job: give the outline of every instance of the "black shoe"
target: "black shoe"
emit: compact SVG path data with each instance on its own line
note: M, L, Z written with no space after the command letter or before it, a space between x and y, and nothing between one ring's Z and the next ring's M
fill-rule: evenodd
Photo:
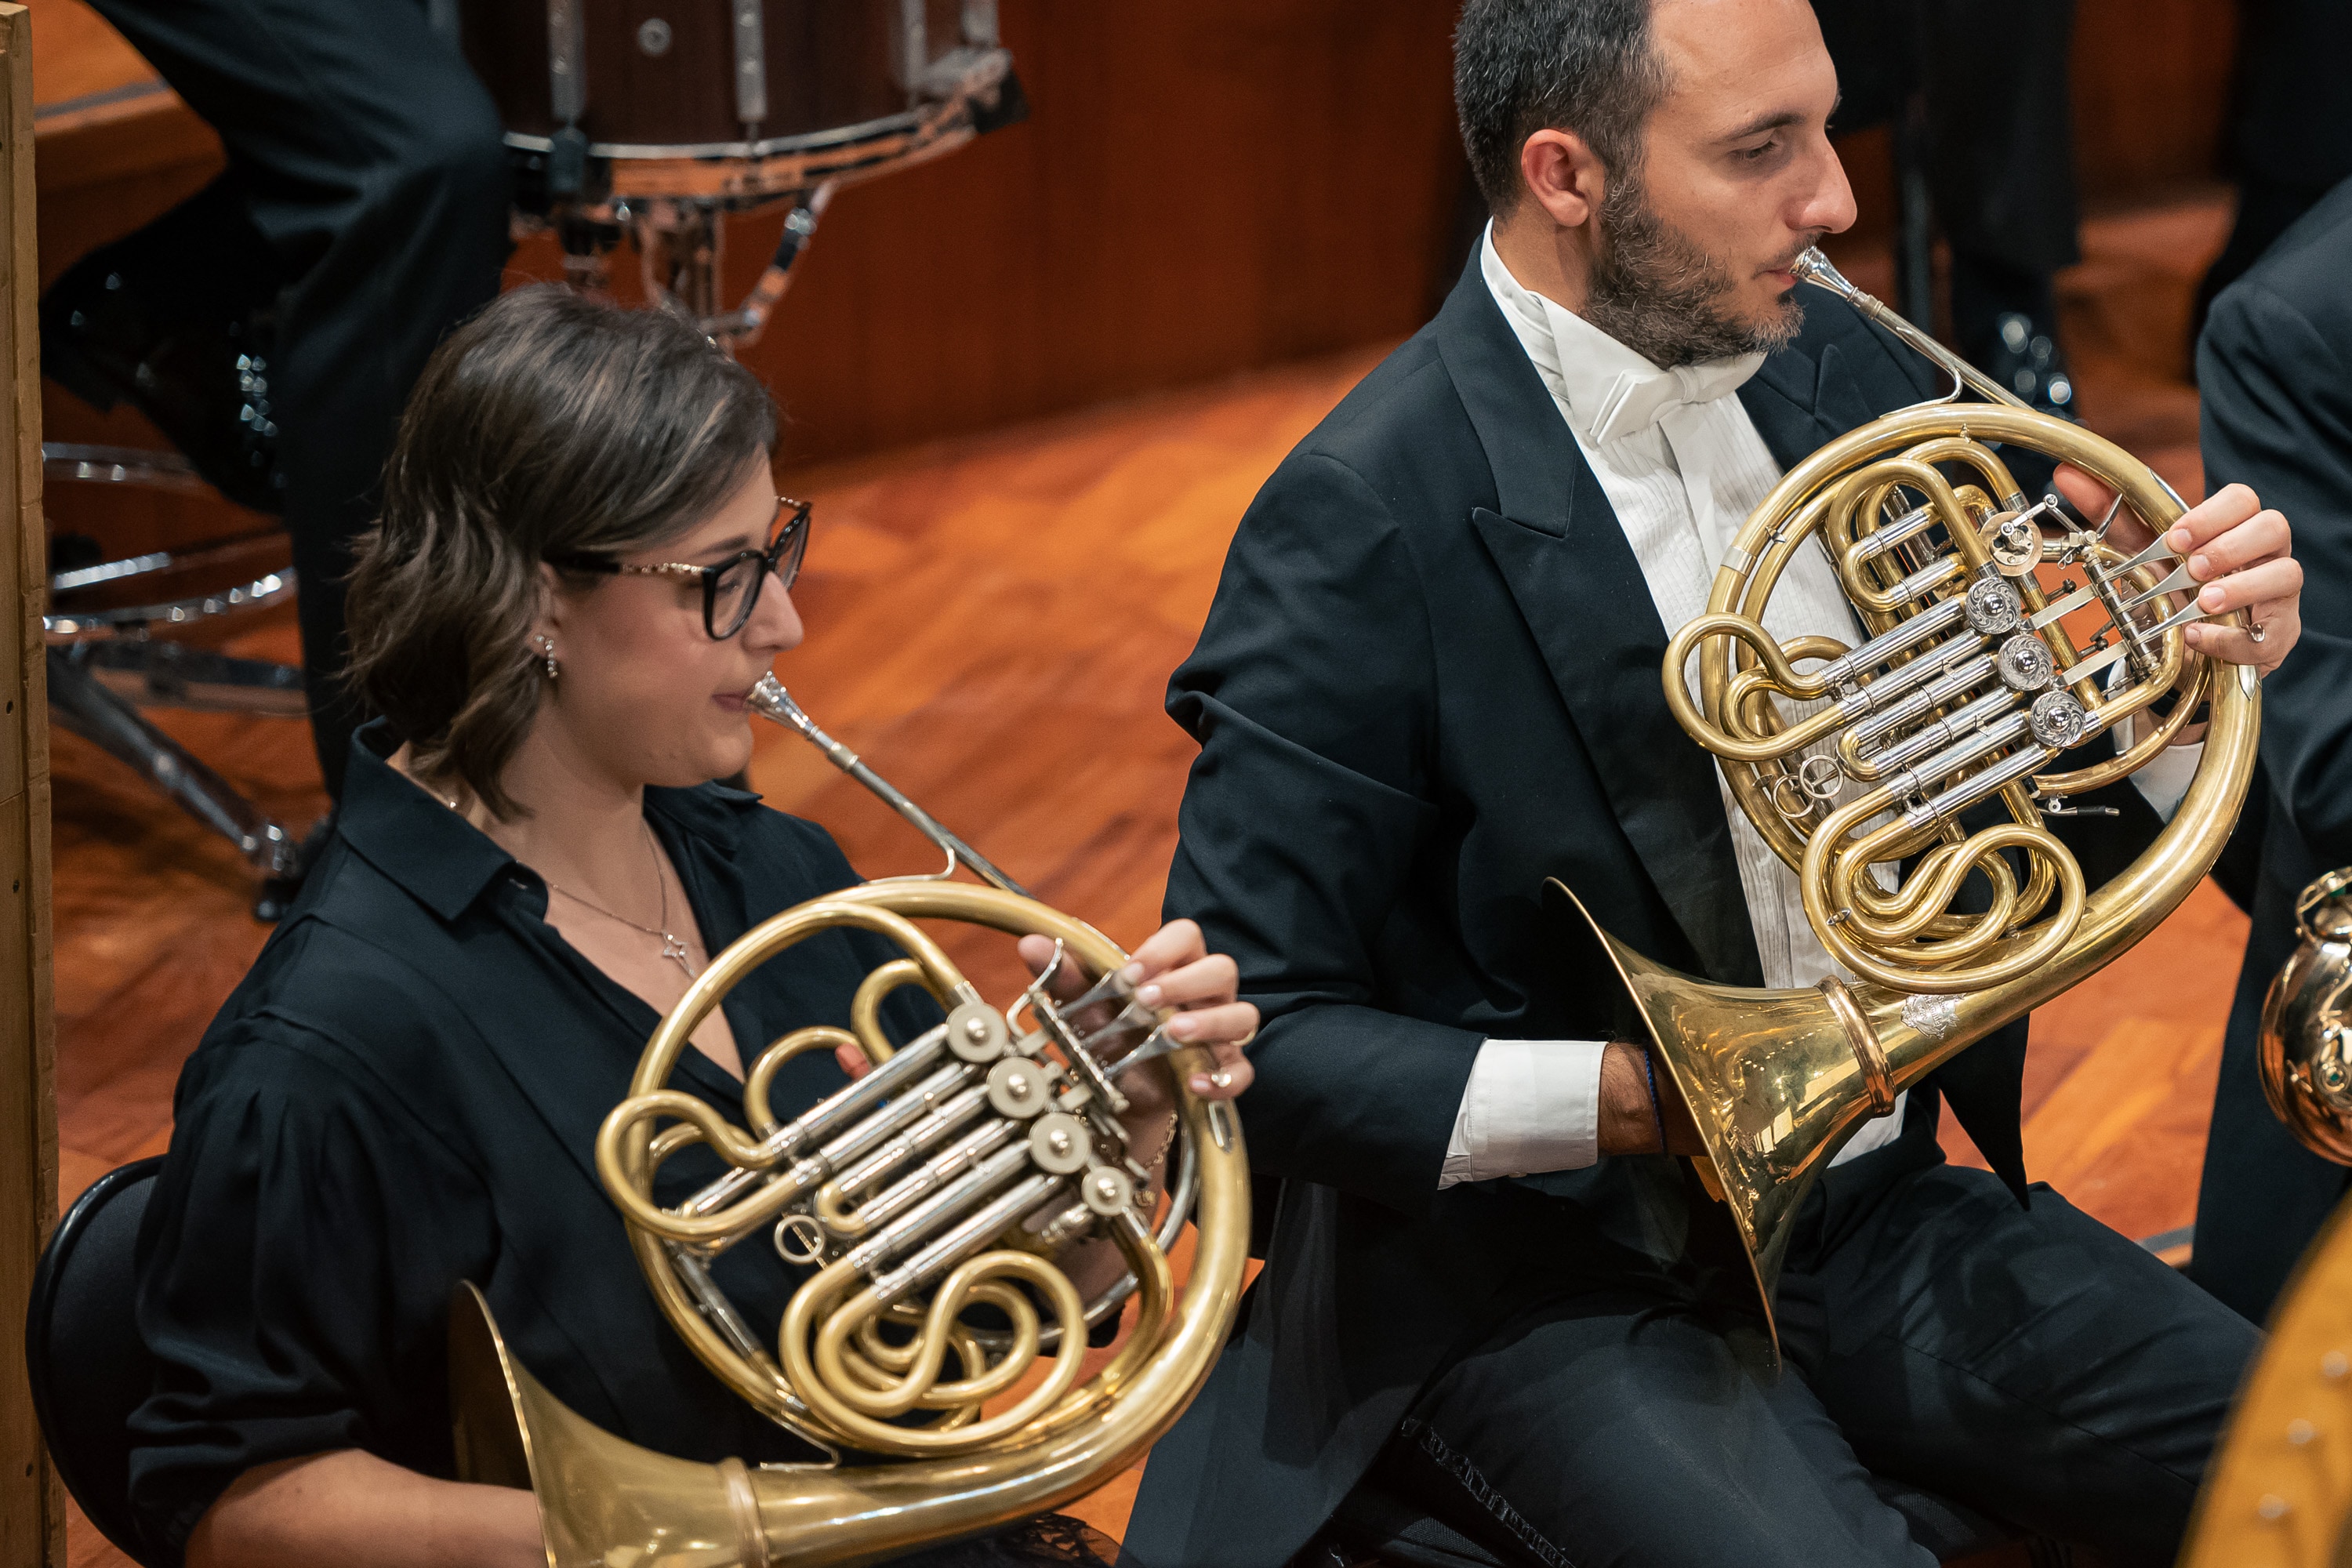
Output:
M1951 259L1950 291L1954 347L1970 363L2040 412L2072 420L2078 419L2075 388L2057 340L2057 307L2052 277L1955 250Z
M2039 412L2079 423L2074 384L2063 353L2051 331L2042 328L2022 311L2003 312L1996 321L1996 342L1981 365L1988 374Z
M201 475L234 501L270 513L283 512L283 479L277 468L278 430L268 388L269 340L279 276L278 263L225 182L218 182L152 224L80 259L52 284L39 304L43 373L103 412L127 398L191 459Z

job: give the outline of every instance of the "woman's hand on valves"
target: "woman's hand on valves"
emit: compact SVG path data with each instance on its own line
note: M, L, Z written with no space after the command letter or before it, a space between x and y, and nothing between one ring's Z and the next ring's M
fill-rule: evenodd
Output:
M1165 925L1134 950L1123 973L1143 1007L1178 1009L1166 1026L1170 1037L1181 1045L1205 1047L1213 1058L1212 1068L1192 1074L1187 1087L1202 1098L1231 1100L1250 1085L1255 1073L1244 1049L1255 1034L1260 1016L1255 1005L1237 999L1238 969L1231 956L1208 952L1201 928L1191 920L1180 919ZM1066 1000L1084 993L1088 982L1066 957L1051 984L1057 997ZM1034 934L1020 941L1021 958L1035 972L1053 960L1054 943ZM1120 1079L1122 1089L1132 1094L1127 1079Z
M1124 973L1139 1003L1147 1008L1177 1008L1167 1031L1179 1044L1206 1047L1213 1058L1213 1068L1192 1075L1188 1086L1201 1098L1230 1100L1241 1094L1254 1079L1254 1068L1243 1051L1256 1034L1259 1016L1255 1005L1237 1000L1238 968L1229 955L1207 953L1202 932L1194 921L1180 919L1165 925L1134 951ZM1085 994L1091 982L1066 955L1047 986L1056 1000L1066 1002ZM1023 962L1036 973L1054 961L1055 944L1041 935L1024 936L1017 946ZM844 1045L835 1053L839 1065L853 1078L861 1077L870 1067L855 1046ZM1145 1099L1158 1098L1143 1089Z

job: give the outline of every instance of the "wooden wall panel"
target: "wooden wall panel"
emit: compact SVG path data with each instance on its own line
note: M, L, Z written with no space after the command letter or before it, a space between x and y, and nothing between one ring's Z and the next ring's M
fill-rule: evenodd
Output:
M1447 4L1351 5L1346 0L1006 0L1002 28L1033 101L1033 117L936 163L846 191L831 210L765 340L746 356L785 402L793 458L829 457L953 434L1410 332L1425 316L1462 172L1452 122ZM173 100L152 105L146 168L118 168L114 120L82 129L45 121L42 216L47 276L194 188L217 166L218 147ZM781 215L738 219L730 226L730 293L740 298L773 249ZM55 54L60 87L42 100L110 85L83 61L123 48L110 33ZM53 393L52 426L72 439L139 439L136 421L102 420ZM557 277L553 242L543 237L517 253L515 277ZM96 20L77 0L36 0L84 35ZM614 257L621 297L635 297L633 255Z
M2180 192L2219 178L2225 171L2226 122L2239 26L2236 0L2078 0L2071 68L2076 175L2084 207L2095 212ZM1882 127L1841 135L1836 141L1856 194L1860 214L1851 240L1884 244L1895 231L1895 176L1889 133Z
M62 1497L41 1447L27 1389L22 1332L32 1268L56 1215L57 1149L52 1080L53 1021L50 976L48 761L41 611L45 550L39 500L39 406L34 310L36 280L30 16L22 5L0 4L0 360L8 374L5 412L0 412L0 1568L30 1568L64 1558Z
M1355 5L1331 0L1144 0L1112 7L1069 0L1007 0L1004 28L1036 109L1032 122L986 139L935 165L846 192L832 211L768 340L747 356L784 398L793 456L834 456L960 431L1399 334L1421 324L1435 294L1463 169L1451 116L1448 4ZM2236 26L2230 0L2080 0L2074 65L2077 167L2086 202L2099 205L2217 174ZM777 226L774 219L739 225L734 289L747 288ZM551 248L527 259L552 277ZM1884 163L1856 173L1885 185Z
M1462 176L1450 106L1450 0L1372 5L1330 0L1003 0L1003 26L1034 106L1033 119L927 166L847 191L833 208L769 337L747 356L788 405L787 454L802 460L897 446L1396 336L1420 324L1436 296ZM2218 167L2236 26L2234 0L2078 0L2074 78L2078 170L2094 205L2212 176ZM217 166L218 144L171 99L100 104L76 126L45 121L41 210L47 274L192 189ZM47 104L114 89L136 58L79 0L34 0L55 42L44 47L40 96ZM782 221L773 214L732 225L729 289L740 296L762 265ZM1882 226L1891 203L1884 154L1867 136L1851 145L1865 230ZM136 437L137 424L99 423L53 396L52 424L77 438ZM556 275L553 244L542 238L517 254L516 277Z
M1425 319L1463 168L1452 121L1447 4L1362 5L1355 0L1007 0L1002 26L1033 103L1033 117L929 165L845 191L833 206L767 338L746 356L785 403L790 458L833 456L965 431L1410 332ZM737 225L730 289L747 289L779 231L774 217ZM524 260L551 277L552 251L542 245Z
M2072 69L2077 172L2086 203L2103 206L2214 178L2223 174L2225 127L2236 53L2239 9L2235 0L2078 0Z

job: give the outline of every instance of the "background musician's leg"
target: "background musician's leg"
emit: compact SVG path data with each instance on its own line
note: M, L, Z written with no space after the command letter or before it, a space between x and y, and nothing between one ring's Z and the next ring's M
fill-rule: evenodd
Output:
M2254 0L2242 7L2235 91L2224 157L2239 182L2239 202L2228 242L2198 285L2188 335L2192 353L2210 308L2221 290L2252 267L2277 238L2340 181L2352 177L2352 79L2342 67L2352 48L2352 10L2338 0Z
M401 407L425 357L448 329L494 296L507 251L508 178L498 116L451 39L432 28L420 0L99 0L99 6L221 136L259 228L290 279L281 309L272 376L287 521L300 583L300 622L315 738L330 793L339 792L349 736L360 715L341 684L343 577L350 572L350 540L372 520L376 483Z
M1901 1177L1857 1202L1827 1205L1819 1276L1831 1328L1812 1384L1863 1460L1879 1473L1911 1480L2032 1531L2095 1547L2114 1565L2170 1563L2240 1374L2259 1342L2252 1326L2132 1242L2082 1214L2049 1187L2036 1185L2029 1210L1985 1172L1943 1164Z
M1791 1372L1775 1380L1759 1371L1759 1342L1738 1328L1746 1355L1716 1322L1666 1299L1622 1290L1540 1306L1507 1323L1427 1389L1381 1462L1380 1479L1486 1547L1513 1563L1654 1564L1737 1563L1747 1568L1815 1568L1934 1563L1912 1540L1903 1516L1880 1500L1869 1476L1801 1376Z
M2068 74L2074 26L2073 0L1927 0L1920 37L1928 132L1927 175L1937 214L1952 253L1951 290L1954 342L1963 354L1988 369L2020 352L2000 341L2000 318L2013 313L2029 317L2032 334L2056 338L2053 274L2080 259Z
M1838 73L1842 97L1833 124L1847 131L1905 119L1915 92L1924 98L1924 173L1937 226L1948 246L1952 342L1965 357L2012 386L2021 368L2036 373L2021 394L2038 403L2053 397L2052 378L2063 378L2052 275L2080 258L2068 75L2074 22L2073 0L1814 0L1814 8ZM2025 329L2013 343L2003 334L2004 318L2023 317Z

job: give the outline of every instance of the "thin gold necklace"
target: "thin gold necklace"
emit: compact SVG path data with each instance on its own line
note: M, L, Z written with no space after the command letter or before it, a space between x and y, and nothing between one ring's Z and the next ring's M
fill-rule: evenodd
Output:
M583 905L592 910L644 933L660 939L663 943L662 958L677 962L690 982L697 977L690 963L688 946L668 929L667 879L662 875L657 848L649 826L641 819L656 877L661 902L660 929L646 927L547 879L550 889Z

